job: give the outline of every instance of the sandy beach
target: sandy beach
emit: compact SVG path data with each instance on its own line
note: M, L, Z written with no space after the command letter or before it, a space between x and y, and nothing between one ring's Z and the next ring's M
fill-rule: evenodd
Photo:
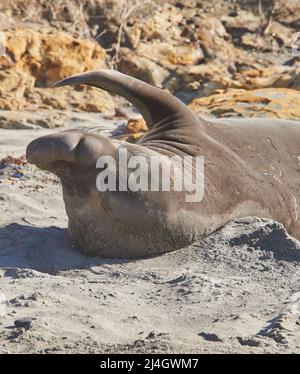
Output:
M299 311L300 307L300 243L288 235L282 225L272 221L249 217L230 223L204 240L191 246L156 258L141 260L112 260L82 256L71 243L67 231L67 221L59 182L55 177L27 164L20 167L10 164L1 168L0 183L0 204L1 208L0 229L0 261L1 293L6 301L5 311L0 318L0 353L47 353L149 353L153 352L202 353L300 353ZM32 139L50 130L8 130L0 129L0 151L2 157L8 154L18 157L24 155L26 144ZM23 177L15 178L15 166L23 173Z

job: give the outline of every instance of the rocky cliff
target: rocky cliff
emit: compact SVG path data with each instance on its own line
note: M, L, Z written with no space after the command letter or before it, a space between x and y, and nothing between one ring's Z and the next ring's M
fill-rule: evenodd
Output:
M3 0L0 5L0 109L19 110L67 109L100 112L114 111L117 107L116 101L109 94L88 87L68 88L53 91L49 86L55 81L71 74L104 67L114 68L172 92L200 113L219 116L266 116L299 119L300 113L297 107L298 99L300 63L296 52L300 39L296 36L300 23L300 3L295 0L235 0L231 1L219 0L213 2L204 0L169 1L65 0L60 2L53 0L17 0L13 2ZM283 98L284 102L278 103L278 98Z

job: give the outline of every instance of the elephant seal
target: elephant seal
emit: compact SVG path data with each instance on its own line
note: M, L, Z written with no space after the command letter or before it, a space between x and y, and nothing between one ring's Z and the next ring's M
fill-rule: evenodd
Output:
M27 146L27 161L60 176L66 209L69 220L69 233L74 242L88 255L97 255L109 258L139 258L152 256L175 250L190 244L216 230L231 220L250 215L274 219L284 224L288 232L300 240L299 213L300 185L299 181L300 163L300 124L293 121L257 119L229 119L223 120L199 118L185 105L167 92L116 71L103 70L75 75L58 82L56 86L84 84L94 86L125 97L138 109L146 121L149 130L136 144L124 143L82 130L69 130L38 138ZM129 155L142 155L149 159L153 156L167 157L178 156L204 156L204 194L201 201L187 203L185 191L113 191L99 192L96 183L99 171L96 167L97 159L105 154L117 160L120 147L125 147ZM174 167L172 178L178 173Z

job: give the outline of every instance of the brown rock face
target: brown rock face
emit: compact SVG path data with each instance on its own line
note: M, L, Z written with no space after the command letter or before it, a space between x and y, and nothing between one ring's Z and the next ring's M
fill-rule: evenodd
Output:
M28 73L34 77L37 85L48 85L58 80L70 75L87 70L99 69L104 67L105 51L96 43L89 40L83 40L74 38L63 32L59 32L52 34L45 34L29 29L19 29L5 33L5 45L6 53L1 56L1 67L8 68L13 68Z
M227 66L232 60L232 48L223 42L223 38L230 37L219 19L214 17L202 17L196 7L184 9L175 4L161 3L155 8L151 10L151 17L146 17L142 19L137 19L131 24L125 28L125 33L128 40L132 40L138 29L140 30L140 38L133 49L129 42L128 47L120 47L117 69L125 73L147 81L159 87L164 87L175 93L185 91L189 83L194 83L200 85L192 70L198 67L203 70L202 80L206 82L207 76L213 76L216 69L213 65L207 63L210 59L218 58L216 65L220 66L224 62ZM223 77L229 76L227 69L222 66L222 80L214 76L213 81L218 81L217 88L224 87ZM210 93L215 91L203 87L206 92ZM188 89L194 90L193 85Z
M226 92L213 95L209 97L195 99L188 105L191 109L202 115L218 117L260 117L299 120L300 116L300 92L292 89L276 88L266 88L248 91L244 90L231 89Z
M298 79L299 59L291 60L290 43L300 21L294 13L300 7L295 0L288 0L286 8L281 1L265 1L260 8L257 1L242 1L231 2L219 0L212 3L205 0L201 1L177 2L176 1L156 2L156 6L148 9L142 6L137 11L124 26L118 57L117 68L125 73L147 81L157 86L166 88L186 101L193 97L213 95L220 89L239 88L253 89L273 86L298 88ZM281 16L279 2L285 10L287 21ZM256 77L250 75L255 69L258 73Z
M296 66L295 67L285 66L268 66L270 67L253 69L246 70L241 73L236 73L234 76L235 79L240 82L240 87L247 89L275 87L300 89L300 68Z
M299 90L300 57L292 54L292 40L300 28L300 2L296 0L234 0L193 0L185 1L169 0L165 1L155 0L147 2L140 0L88 0L81 2L74 0L59 1L55 0L2 0L0 4L0 108L9 110L68 109L102 112L116 108L112 96L102 91L85 87L53 89L47 87L53 82L66 76L86 70L93 70L107 66L166 89L186 102L229 90L228 94L233 93L232 89L253 90L273 87ZM300 40L296 41L300 51Z
M132 134L143 132L147 131L148 129L145 120L142 118L132 118L128 120L127 125L127 131Z
M70 106L75 109L103 112L114 108L114 102L108 94L92 88L85 88L80 91L75 91L71 88L60 90L41 88L50 85L54 82L70 75L88 70L95 70L105 67L105 51L94 41L75 38L63 32L58 32L50 34L41 33L32 29L17 29L13 31L2 32L0 41L2 45L0 57L0 108L13 110L54 108L65 109Z
M148 129L148 128L144 119L142 118L130 118L127 123L124 136L123 139L130 142L134 142L141 138Z

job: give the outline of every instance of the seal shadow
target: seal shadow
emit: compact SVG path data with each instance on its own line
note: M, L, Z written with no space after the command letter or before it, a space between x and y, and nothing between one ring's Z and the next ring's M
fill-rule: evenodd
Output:
M0 229L0 270L5 269L5 276L13 275L13 269L28 269L50 274L54 274L60 271L83 269L95 266L110 264L124 263L135 260L113 259L108 259L97 257L89 257L80 253L76 246L72 244L68 234L68 230L54 226L46 227L39 227L12 223Z
M113 264L123 264L135 261L139 259L111 259L99 257L92 257L82 254L71 241L67 229L55 226L41 227L13 223L0 228L0 269L5 271L4 275L10 277L15 277L18 272L22 269L37 271L42 273L55 274L61 271L87 269L92 267ZM252 220L245 222L234 221L233 224L242 225L241 229L227 237L226 244L228 250L236 248L242 251L244 246L251 250L259 250L261 254L261 261L269 253L276 261L300 262L300 245L299 241L288 235L286 231L281 224L273 221L269 221L258 226L251 226ZM206 246L211 247L211 241L218 241L222 242L222 230L228 230L226 225L198 243L202 252Z

